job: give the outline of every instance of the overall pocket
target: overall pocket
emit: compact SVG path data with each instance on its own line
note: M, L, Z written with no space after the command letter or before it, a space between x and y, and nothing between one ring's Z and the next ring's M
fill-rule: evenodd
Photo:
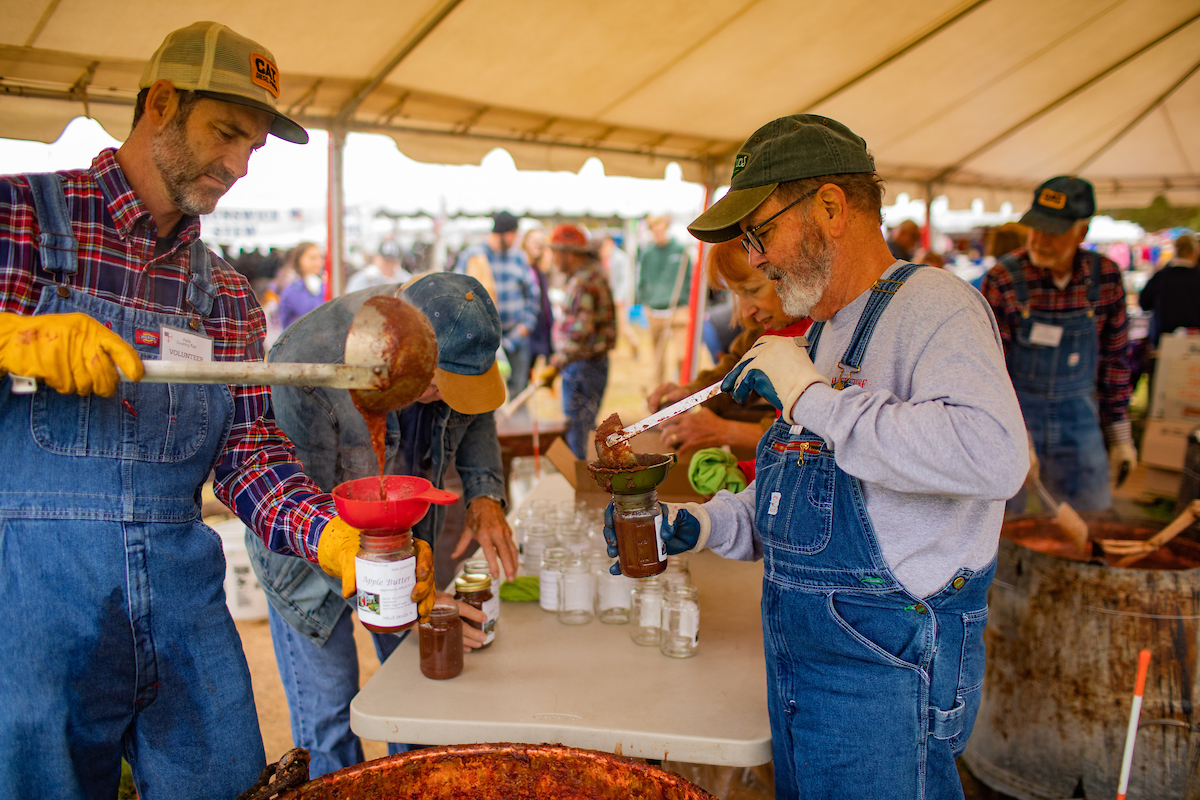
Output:
M756 503L755 524L765 545L791 554L810 555L824 551L832 538L832 512L836 467L831 453L806 452L797 448L804 443L815 447L820 443L780 442L763 448L756 470Z

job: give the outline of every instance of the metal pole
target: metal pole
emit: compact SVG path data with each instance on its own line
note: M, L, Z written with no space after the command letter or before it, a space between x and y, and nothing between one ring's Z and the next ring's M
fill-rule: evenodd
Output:
M332 126L329 131L327 223L326 274L326 300L341 295L345 286L344 251L344 218L345 214L343 173L346 130L343 126Z

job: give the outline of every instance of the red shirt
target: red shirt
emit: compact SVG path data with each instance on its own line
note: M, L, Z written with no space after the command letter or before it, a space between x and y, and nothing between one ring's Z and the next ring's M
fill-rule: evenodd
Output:
M142 311L187 315L190 307L185 301L190 261L189 245L200 235L199 218L185 216L168 251L155 258L157 230L153 218L128 183L111 150L103 150L88 169L60 172L73 230L79 244L77 272L66 280L71 288ZM235 414L230 434L215 470L214 491L217 498L235 511L274 550L297 554L316 562L316 541L326 521L336 514L330 495L323 493L304 475L291 443L275 423L268 387L231 386ZM39 229L28 183L22 176L0 176L0 311L32 315L44 287L54 284L54 278L40 267L37 244ZM206 334L213 338L213 358L219 361L263 361L265 318L244 277L212 254L212 279L217 292L211 314L204 320Z

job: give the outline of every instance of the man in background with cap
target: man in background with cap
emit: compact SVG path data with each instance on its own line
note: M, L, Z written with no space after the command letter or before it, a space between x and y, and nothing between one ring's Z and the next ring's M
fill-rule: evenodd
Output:
M403 267L401 249L398 243L390 238L382 242L376 255L371 263L351 276L346 282L345 293L348 294L375 287L407 282L413 276Z
M332 499L304 475L287 439L276 427L266 387L118 383L117 366L136 382L143 374L142 361L185 351L201 360L261 361L265 320L246 280L202 245L199 220L248 169L249 157L271 134L296 143L307 142L306 131L278 111L279 72L269 50L217 23L201 22L170 33L144 68L131 133L119 150L103 150L88 169L0 178L0 376L0 458L8 467L0 503L0 604L23 629L0 638L0 797L113 798L117 792L123 755L130 763L140 797L233 798L253 785L265 763L249 673L223 593L224 563L220 539L201 522L201 489L212 472L214 493L273 548L312 560L334 560L357 548L358 532L338 518ZM40 381L34 394L13 394L17 375ZM416 590L422 598L432 591L432 570Z
M908 264L892 257L881 231L882 184L864 141L839 122L815 115L792 115L766 124L736 154L729 193L688 227L697 238L714 243L741 238L751 265L773 280L788 315L815 318L807 339L763 336L722 382L738 403L755 391L782 412L757 447L756 480L738 495L722 490L705 504L667 504L661 534L669 554L707 546L725 558L765 559L762 610L777 797L963 798L954 760L963 750L978 708L983 674L987 590L994 571L1004 504L1029 469L1020 410L1008 379L998 331L984 300L973 288L945 271Z
M614 301L609 283L597 255L598 246L589 241L587 231L579 225L564 223L553 229L549 242L554 258L554 265L566 278L564 309L553 325L554 352L549 364L538 376L538 383L548 385L562 372L562 404L567 427L564 439L576 458L588 460L588 434L595 429L597 415L607 384L609 365L608 353L616 346L617 333Z
M499 314L503 332L502 343L511 371L506 385L510 396L515 396L528 385L532 360L531 333L536 326L541 297L539 283L523 251L516 246L518 219L504 210L493 217L493 230L486 242L467 248L459 257L454 271L477 277L494 299Z
M271 350L267 360L283 362L340 363L343 359L347 334L357 312L372 296L397 296L414 304L430 320L438 341L438 366L429 389L413 404L387 414L385 473L424 477L440 488L452 462L463 480L466 521L452 559L465 555L472 541L478 541L494 577L516 575L516 547L504 515L505 496L500 449L492 411L504 402L505 390L495 359L500 337L498 315L480 283L467 275L431 272L402 287L395 284L343 295L323 305L289 328ZM312 778L363 761L362 744L350 729L350 703L359 690L359 665L351 615L355 598L344 599L341 580L306 561L271 552L249 531L245 539L254 570L268 595L270 627L280 675L288 701L294 745L309 750ZM380 474L366 421L354 406L349 390L312 387L273 386L273 400L280 427L289 435L308 474L326 491L344 482ZM446 507L433 505L413 531L433 548L446 520ZM403 639L405 635L372 634L381 664ZM462 616L481 623L484 613L460 602ZM482 632L464 625L468 645L482 645ZM402 752L406 746L391 744L389 753Z
M1019 222L1029 228L1028 246L1005 255L986 275L980 289L994 312L1005 346L1008 368L1021 405L1037 470L1051 495L1078 510L1104 510L1112 507L1111 485L1120 485L1137 460L1127 411L1131 392L1126 354L1127 336L1126 298L1119 267L1111 260L1081 247L1096 207L1091 183L1071 176L1057 176L1036 189L1032 205ZM1023 513L1027 492L1022 488L1008 504L1011 513Z

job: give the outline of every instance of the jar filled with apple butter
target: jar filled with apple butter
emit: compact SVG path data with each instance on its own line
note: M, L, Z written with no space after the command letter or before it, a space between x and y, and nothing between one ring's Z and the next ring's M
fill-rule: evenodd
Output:
M360 531L360 548L355 557L355 569L357 589L356 609L361 623L369 630L376 633L395 633L410 628L417 620L417 604L412 601L412 592L416 584L416 560L411 538L411 530L369 530Z
M485 636L484 642L479 649L488 648L494 640L497 620L499 613L499 598L491 591L492 579L489 575L464 574L455 579L456 590L455 599L481 610L488 616L482 624L469 619L463 619L466 625L482 630Z
M661 573L667 568L667 557L664 544L659 535L662 522L662 513L656 490L638 494L613 496L613 526L618 548L618 560L622 573L633 578L643 578Z
M462 672L464 664L463 649L462 620L457 605L439 604L431 609L428 621L419 623L420 667L422 674L431 679L440 680L454 678Z

